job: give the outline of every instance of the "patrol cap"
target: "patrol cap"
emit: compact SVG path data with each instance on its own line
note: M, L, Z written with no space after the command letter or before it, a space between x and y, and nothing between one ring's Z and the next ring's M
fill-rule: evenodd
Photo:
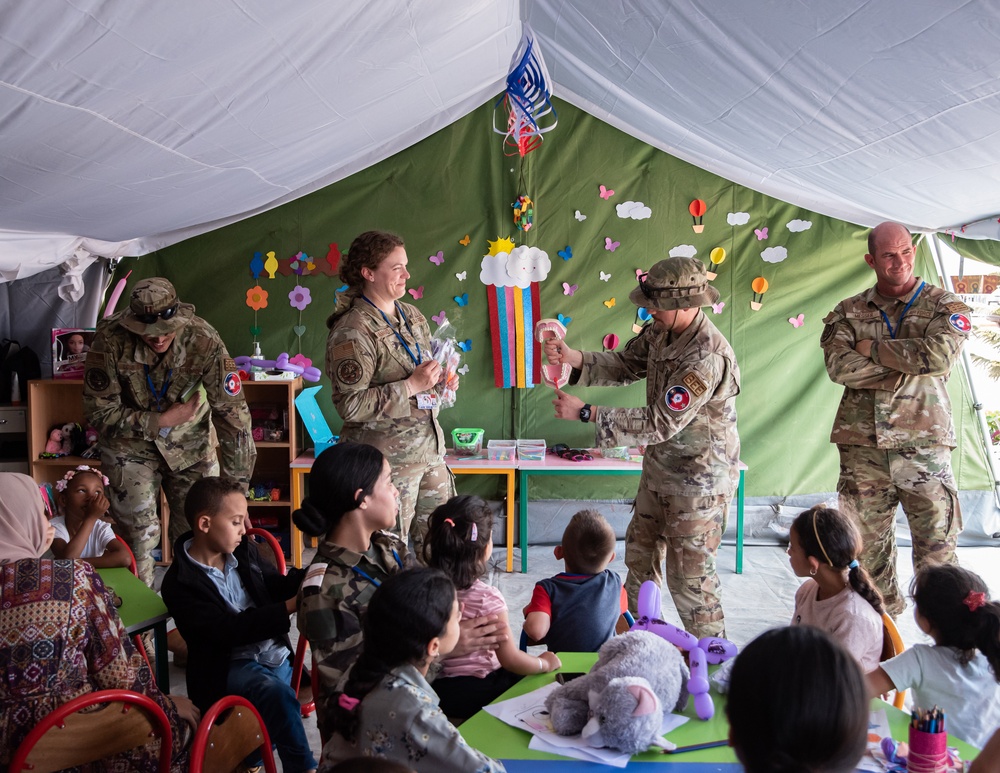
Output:
M193 317L195 307L190 304L179 303L174 285L165 278L155 277L138 281L131 293L129 306L120 319L121 326L133 333L145 336L154 336L165 335L180 329Z
M713 304L719 300L719 292L709 284L706 270L704 264L695 258L683 257L671 257L658 262L647 272L639 276L639 286L630 293L629 298L636 306L654 310L670 310L700 307Z

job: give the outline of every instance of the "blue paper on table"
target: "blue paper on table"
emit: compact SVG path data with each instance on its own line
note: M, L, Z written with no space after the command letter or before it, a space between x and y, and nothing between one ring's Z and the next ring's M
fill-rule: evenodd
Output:
M335 444L339 438L333 434L317 402L316 394L323 386L322 385L303 389L295 399L296 408L303 423L314 443L314 456L318 457L325 449Z

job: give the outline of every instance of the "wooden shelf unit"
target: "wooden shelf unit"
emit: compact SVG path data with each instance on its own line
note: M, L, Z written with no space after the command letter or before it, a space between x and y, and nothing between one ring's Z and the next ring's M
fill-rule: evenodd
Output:
M68 471L81 464L88 464L96 467L100 465L100 459L86 459L76 456L42 459L38 456L43 452L52 427L69 423L78 423L84 427L82 399L83 383L82 379L29 380L27 389L28 419L28 456L31 476L39 483L53 483L58 480Z

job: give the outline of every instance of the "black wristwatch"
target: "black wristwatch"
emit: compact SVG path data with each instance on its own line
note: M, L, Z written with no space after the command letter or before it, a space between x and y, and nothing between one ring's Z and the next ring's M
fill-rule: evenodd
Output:
M589 404L584 404L579 413L580 418L581 422L587 423L590 421L592 413L592 406Z

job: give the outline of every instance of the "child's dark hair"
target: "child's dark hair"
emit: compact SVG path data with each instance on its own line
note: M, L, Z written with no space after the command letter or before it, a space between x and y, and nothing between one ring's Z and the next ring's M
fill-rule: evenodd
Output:
M863 675L855 658L823 631L809 626L794 626L769 630L747 645L733 663L726 708L732 745L748 773L839 773L853 770L866 749L869 704Z
M956 565L928 565L918 570L910 584L910 592L919 614L925 618L933 629L936 645L958 648L960 661L964 666L973 658L977 649L982 652L988 661L995 678L1000 682L1000 604L990 600L988 587L978 575Z
M584 509L573 515L563 534L561 542L566 571L570 573L593 574L604 571L615 549L615 533L605 518L596 510Z
M377 481L383 470L385 459L381 451L369 444L345 442L333 446L323 451L315 461L310 474L309 484L310 492L293 515L294 522L302 531L311 536L324 537L339 523L344 514L359 507L361 503L354 495L360 488L362 497L371 495Z
M813 557L836 569L848 569L848 580L852 588L881 615L884 611L883 598L867 571L858 560L864 546L856 524L838 510L820 505L816 505L796 516L792 526L807 557Z
M478 496L461 495L453 497L433 511L428 520L428 529L423 548L423 558L426 565L442 570L449 576L459 590L468 588L485 573L486 565L484 550L491 537L494 518L493 513L488 504Z
M417 567L398 572L384 580L372 596L364 616L362 650L350 673L342 694L359 701L371 692L392 669L407 664L419 664L426 658L428 644L443 633L452 614L456 597L455 588L451 580L440 570L424 567ZM338 696L334 711L334 725L349 742L354 740L358 724L358 707L348 710Z
M198 517L205 514L213 516L218 513L226 496L235 493L245 495L242 485L236 480L214 476L200 478L191 486L185 499L184 508L184 514L191 528L195 530Z

